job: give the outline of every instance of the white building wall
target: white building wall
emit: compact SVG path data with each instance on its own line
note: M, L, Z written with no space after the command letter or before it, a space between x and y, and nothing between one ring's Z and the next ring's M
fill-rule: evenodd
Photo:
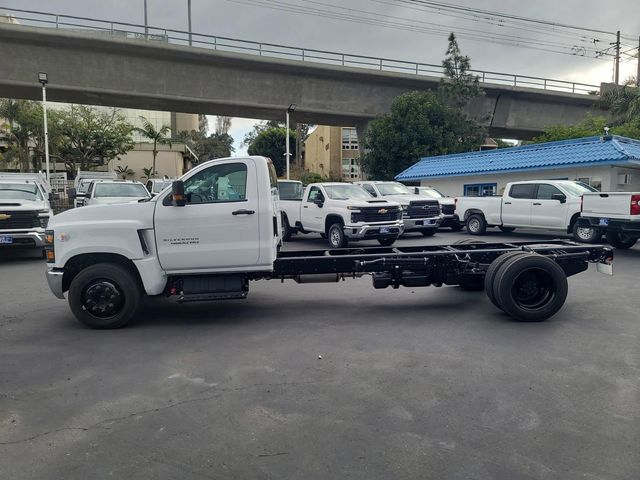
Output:
M508 182L532 180L567 179L571 180L584 179L591 179L593 183L600 178L602 191L640 191L640 164L638 168L625 168L613 166L601 166L553 169L483 175L463 176L427 179L421 181L421 186L433 186L446 195L454 197L464 195L464 185L497 183L497 194L502 194ZM621 173L630 173L633 183L629 185L618 184Z

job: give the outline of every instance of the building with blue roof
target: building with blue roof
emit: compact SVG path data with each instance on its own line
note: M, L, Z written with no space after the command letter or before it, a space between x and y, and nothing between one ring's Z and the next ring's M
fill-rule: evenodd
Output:
M620 136L595 136L576 139L485 151L426 157L396 176L397 181L435 187L446 195L454 196L469 195L473 196L501 194L507 183L515 181L560 179L579 180L603 191L640 191L640 141Z

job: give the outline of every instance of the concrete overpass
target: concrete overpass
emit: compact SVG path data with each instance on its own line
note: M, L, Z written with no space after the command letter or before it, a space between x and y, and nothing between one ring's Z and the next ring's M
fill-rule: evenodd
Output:
M441 78L436 77L298 61L175 45L166 43L55 29L0 24L0 50L3 54L0 70L0 97L35 99L42 98L36 74L40 71L48 72L48 98L52 101L169 111L281 120L289 104L297 104L293 121L328 125L357 126L361 132L369 121L388 112L394 98L403 92L436 88ZM598 96L483 83L486 95L471 106L472 112L487 119L490 135L497 137L526 139L538 134L550 125L578 123L594 105Z

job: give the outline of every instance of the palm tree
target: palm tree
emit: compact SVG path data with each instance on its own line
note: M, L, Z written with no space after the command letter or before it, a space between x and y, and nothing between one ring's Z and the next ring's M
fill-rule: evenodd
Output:
M143 173L143 178L149 179L153 178L153 176L158 172L154 172L152 168L148 167L142 169Z
M628 121L640 118L640 87L634 86L636 78L629 78L621 88L615 88L604 93L601 98L600 103L605 107L609 108L611 112L623 121Z
M134 175L135 172L127 165L123 166L119 165L114 169L117 173L123 179L125 179L130 176Z
M156 171L156 158L158 153L157 146L159 144L172 146L171 141L171 137L167 135L171 130L169 125L163 125L159 130L147 119L143 116L139 116L142 121L142 128L136 127L134 130L153 142L153 160L151 172L151 175L155 177Z

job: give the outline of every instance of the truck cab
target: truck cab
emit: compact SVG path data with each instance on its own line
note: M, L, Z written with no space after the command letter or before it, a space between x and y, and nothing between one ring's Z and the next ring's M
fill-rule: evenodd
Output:
M301 225L300 216L302 199L304 195L305 189L302 182L294 180L278 180L278 185L282 224L282 236L284 241L289 241L292 235L300 232L299 227Z
M149 192L152 196L156 196L158 194L163 190L171 185L174 179L168 178L161 179L149 179L146 183L146 187Z
M416 195L407 187L399 182L385 181L363 181L355 183L362 187L375 198L382 198L397 202L402 206L403 212L403 218L404 232L419 232L426 236L431 236L436 232L442 221L440 205L437 200Z
M151 195L143 184L139 182L124 180L96 180L91 182L86 192L82 197L82 205L85 206L135 202L151 198Z
M73 204L75 208L80 207L84 205L84 198L92 182L98 180L116 180L118 177L115 171L108 172L88 171L82 171L78 168L74 182L74 188L68 190L68 197L74 200Z

